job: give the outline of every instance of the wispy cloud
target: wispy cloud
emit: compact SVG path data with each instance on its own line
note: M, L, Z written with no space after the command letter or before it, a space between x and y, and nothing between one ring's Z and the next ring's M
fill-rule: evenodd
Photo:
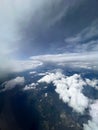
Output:
M82 52L80 51L86 52L84 51L88 52L93 51L98 51L98 20L94 20L96 21L92 21L94 22L89 26L84 29L79 33L72 37L69 37L65 39L65 42L69 44L68 46L71 47L69 46L73 46L73 49L75 49L75 51Z

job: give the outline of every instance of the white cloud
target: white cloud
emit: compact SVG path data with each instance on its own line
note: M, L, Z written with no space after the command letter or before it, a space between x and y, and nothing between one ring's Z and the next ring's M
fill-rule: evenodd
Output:
M6 72L10 71L11 67L12 57L16 57L15 53L18 48L19 48L18 43L19 38L17 34L18 34L17 31L17 25L19 24L18 22L21 17L22 16L27 15L27 14L29 10L30 5L31 7L30 1L32 0L20 0L22 1L16 0L4 0L2 1L0 0L0 70L1 74L0 72L0 77L2 77L2 75L8 73Z
M49 96L48 95L48 93L45 93L45 97Z
M17 53L15 52L20 49L20 45L19 40L20 40L19 29L20 23L22 26L26 22L30 20L31 12L33 16L33 12L34 14L36 10L38 10L44 4L45 0L38 0L40 1L32 0L34 1L30 0L4 0L2 1L0 0L0 73L0 77L2 77L2 75L6 75L6 73L11 71L12 65L11 67L12 61L14 64L15 60L13 60L17 57ZM22 21L22 25L21 23Z
M39 80L38 79L38 83L44 82L49 83L53 82L54 80L59 79L64 76L59 72L56 72L56 74L54 73L50 73Z
M84 95L82 92L82 91L84 87L84 86L88 85L92 87L93 87L98 90L98 80L96 79L82 79L81 75L75 74L71 76L66 76L59 71L60 72L49 73L41 78L42 79L38 80L38 83L44 82L49 83L53 83L56 87L55 91L59 94L59 98L62 99L63 102L68 104L72 109L73 107L73 110L79 113L84 114L85 109L88 108L89 108L89 115L91 116L91 120L90 121L89 119L87 124L83 124L83 129L86 130L98 130L98 100L92 100L85 96Z
M4 91L12 89L15 87L17 86L15 85L23 85L25 81L24 77L17 77L14 79L12 79L3 83L1 86L4 88L0 90L1 92Z
M20 60L12 62L11 69L12 72L19 72L28 70L37 68L38 67L42 65L44 64L40 61L34 60L35 61L31 60L23 60L25 61L22 60L18 61Z
M84 111L88 106L88 102L89 104L88 98L83 95L82 90L84 85L86 85L86 84L83 80L80 75L76 74L72 75L74 76L68 76L70 77L64 76L61 72L57 72L55 73L51 73L43 77L38 81L39 83L43 82L50 83L52 82L56 87L55 91L59 94L60 99L62 99L66 104L67 102L69 106L73 108L73 110L76 110L74 111L81 113L82 115ZM81 103L80 101L81 99Z
M73 53L67 54L63 53L63 54L45 55L42 55L30 57L30 59L28 60L10 60L9 62L9 59L5 60L3 57L1 62L0 63L1 64L3 64L0 67L1 71L0 76L2 76L2 73L12 72L19 72L27 70L34 69L37 67L39 67L47 63L54 63L55 65L66 66L64 67L68 66L72 68L72 67L74 68L78 68L93 69L98 70L98 60L97 62L98 53ZM6 65L6 60L7 62L8 60L7 64ZM3 65L4 63L5 65Z
M96 79L91 80L86 78L86 82L89 86L94 87L97 91L98 89L98 80Z
M30 59L35 60L42 61L40 62L46 63L50 62L51 63L57 63L55 64L60 65L67 66L67 65L71 67L76 67L90 69L98 69L98 60L97 62L98 53L94 53L94 52L92 53L66 53L60 54L48 55L44 55L34 56L30 57Z
M2 60L0 63L1 66L0 67L1 71L0 69L1 74L0 72L0 78L2 78L2 77L7 75L9 73L17 72L21 72L29 70L32 70L43 65L44 64L40 61L33 60L35 61L31 60L9 60L11 61L3 59ZM6 62L6 61L8 61L7 65ZM6 65L3 65L4 64Z
M37 83L32 83L28 85L27 85L22 89L25 91L35 89L36 89L36 87Z
M62 54L47 55L43 55L35 56L30 57L30 59L35 60L37 60L47 62L67 62L70 61L68 62L73 61L87 61L85 60L90 61L96 61L96 59L98 55L97 53L81 53L83 54L79 53L64 53ZM90 56L90 58L87 57Z
M43 76L49 74L49 72L41 72L43 73L38 73L39 76Z
M36 71L32 71L28 73L31 75L33 75L37 73Z
M98 130L98 100L97 100L92 104L90 106L90 115L92 119L88 121L88 124L84 124L84 130Z
M92 119L88 121L88 124L83 124L84 130L98 130L98 100L92 100L85 96L82 92L83 88L88 85L95 88L97 91L98 89L98 80L96 79L87 79L89 78L82 79L81 75L75 74L71 76L64 76L66 75L62 74L62 71L55 71L57 72L53 72L45 74L45 76L43 76L39 81L38 79L38 83L45 82L49 84L49 83L53 83L56 87L55 91L59 94L60 99L62 99L64 103L67 103L71 108L72 106L73 110L79 113L84 114L85 109L88 108L90 109L89 113ZM93 105L92 103L93 101Z

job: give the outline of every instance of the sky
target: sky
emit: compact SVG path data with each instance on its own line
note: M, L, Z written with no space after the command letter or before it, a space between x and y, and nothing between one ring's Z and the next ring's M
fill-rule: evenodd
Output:
M67 66L77 68L93 69L98 71L98 0L0 0L0 78L10 73L15 72L20 72L36 68L42 66L47 63L51 63L60 66ZM86 108L90 108L89 113L92 118L87 124L84 124L84 130L93 130L91 129L98 130L98 110L97 108L98 104L98 100L94 101L95 102L89 104L90 100L82 94L83 85L89 85L98 89L98 80L92 79L94 80L87 79L83 80L81 76L76 74L68 77L63 75L60 71L56 73L50 73L38 81L38 83L44 82L48 82L48 83L52 82L56 87L56 91L59 95L61 99L76 111L82 114ZM25 81L24 77L15 77L17 78L4 82L5 87L2 91L9 89L11 89L17 85L23 85ZM76 102L72 99L82 99L82 102ZM30 89L32 88L32 85L29 85ZM69 86L69 91L67 90L67 86ZM68 93L65 96L64 92ZM71 84L70 81L74 81ZM26 89L28 88L26 85ZM73 91L75 92L73 95Z
M4 0L2 1L0 0L0 55L0 70L1 72L11 70L13 64L15 64L17 59L21 64L21 61L26 62L29 58L33 56L47 55L52 54L50 55L65 54L69 54L69 56L75 53L76 54L80 56L81 54L85 55L86 54L94 55L98 56L98 5L98 1L96 0L20 0Z

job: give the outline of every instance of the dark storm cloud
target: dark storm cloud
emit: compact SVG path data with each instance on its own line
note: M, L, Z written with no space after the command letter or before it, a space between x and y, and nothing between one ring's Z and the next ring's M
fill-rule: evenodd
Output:
M20 27L19 32L20 38L21 48L23 52L28 54L29 55L41 54L46 53L57 53L58 48L61 48L61 52L63 47L64 48L63 51L72 51L72 48L71 47L66 49L66 45L67 47L69 43L65 42L66 40L64 39L71 37L73 37L79 33L83 30L91 25L98 17L98 8L97 10L98 5L98 1L96 0L69 0L71 1L65 0L67 1L61 0L55 0L53 1L42 1L43 4L34 12L32 12L32 8L29 17L28 15L28 20L24 21L26 20L24 19L21 24L20 22L19 29Z

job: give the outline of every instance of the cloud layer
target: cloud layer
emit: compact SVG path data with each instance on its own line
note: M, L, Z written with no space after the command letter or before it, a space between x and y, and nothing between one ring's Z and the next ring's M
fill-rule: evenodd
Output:
M93 52L91 53L81 53L83 54L79 53L66 53L60 54L48 55L44 55L34 56L29 59L35 60L42 61L40 62L47 63L53 63L58 65L67 66L67 65L71 67L85 68L88 69L98 69L98 62L97 60L98 54Z
M19 72L20 72L32 69L37 69L35 68L43 66L48 63L52 64L51 63L57 66L66 66L64 67L68 66L72 68L80 68L89 69L98 70L98 62L97 60L98 54L93 52L94 53L81 53L83 54L77 53L68 53L48 55L44 55L34 56L31 57L27 60L10 60L10 64L8 60L7 66L6 64L6 62L4 66L3 67L4 62L1 62L2 66L1 67L1 71L2 73L0 75L2 78L2 74L6 73Z

